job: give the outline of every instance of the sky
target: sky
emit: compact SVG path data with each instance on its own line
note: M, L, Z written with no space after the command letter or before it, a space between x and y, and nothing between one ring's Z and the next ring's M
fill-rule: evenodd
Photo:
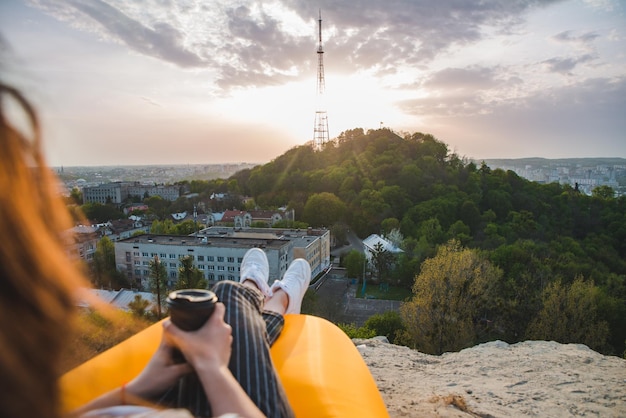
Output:
M327 111L330 139L349 129L391 129L400 135L417 132L431 133L461 157L476 159L537 157L554 158L595 157L626 157L626 0L318 0L247 1L243 0L1 0L0 9L1 79L20 88L40 113L47 161L54 166L238 163L266 163L293 147L313 141L315 110ZM324 102L317 100L318 20L321 10L325 85Z

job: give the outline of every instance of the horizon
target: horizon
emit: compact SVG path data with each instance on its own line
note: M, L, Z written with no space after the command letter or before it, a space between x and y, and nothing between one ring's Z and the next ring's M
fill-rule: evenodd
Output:
M626 120L622 114L626 104L626 4L618 0L552 0L540 3L524 0L450 4L431 0L417 4L412 0L401 0L391 5L374 1L355 10L346 0L317 5L279 0L270 4L222 1L162 4L150 1L141 7L129 1L100 0L91 4L45 0L6 0L0 3L0 39L6 44L3 62L6 81L20 89L40 113L46 159L54 167L132 165L221 164L253 160L265 164L293 147L312 141L316 106L317 18L321 7L329 138L359 126L366 131L383 127L399 133L427 132L446 144L452 153L474 160L531 158L564 159L597 155L626 157Z
M118 167L122 168L145 167L157 166L161 167L174 166L178 167L183 166L201 166L224 165L251 165L255 166L267 164L271 161L257 163L244 161L240 162L230 162L210 163L206 162L192 163L174 163L152 164L148 163L140 164L118 164L96 165L65 165L49 166L53 169L72 168L103 168ZM544 160L549 161L572 160L623 160L626 164L626 157L592 157L552 158L538 157L501 158L470 158L469 160L473 162L483 161L504 160L516 161L517 160Z

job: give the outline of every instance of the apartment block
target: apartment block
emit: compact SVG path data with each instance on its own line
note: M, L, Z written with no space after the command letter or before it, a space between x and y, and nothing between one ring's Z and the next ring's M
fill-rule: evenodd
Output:
M168 284L173 285L177 280L181 257L191 256L195 267L199 269L210 283L225 280L238 280L242 260L248 249L255 247L261 248L267 254L270 270L270 283L282 276L293 259L300 257L306 258L311 264L313 276L330 265L330 232L325 230L289 231L265 228L240 230L222 227L211 227L190 236L179 236L144 234L115 242L116 263L117 269L125 273L134 286L145 289L149 288L150 263L156 257L165 265L168 277Z

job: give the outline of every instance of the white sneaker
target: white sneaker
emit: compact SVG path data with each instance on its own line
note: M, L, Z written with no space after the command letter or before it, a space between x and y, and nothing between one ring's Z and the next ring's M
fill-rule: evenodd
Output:
M244 282L246 280L252 280L263 294L268 297L273 295L268 282L269 278L269 266L267 257L264 251L258 248L252 248L247 251L243 258L240 269L240 282Z
M282 280L274 282L271 288L272 292L279 288L286 292L289 297L288 308L287 306L286 314L299 314L300 312L302 300L311 280L311 269L309 263L304 259L300 258L293 261L288 268L283 277Z

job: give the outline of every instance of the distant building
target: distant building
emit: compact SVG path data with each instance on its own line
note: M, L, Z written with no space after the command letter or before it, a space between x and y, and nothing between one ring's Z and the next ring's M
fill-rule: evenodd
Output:
M136 218L134 219L128 219L112 220L104 224L100 225L99 229L102 236L107 236L112 241L117 241L121 239L125 239L130 237L134 234L142 231L147 233L149 230L149 225L141 219Z
M165 200L176 201L180 196L180 186L150 185L143 185L138 182L114 182L83 188L83 203L96 203L105 204L109 203L119 205L128 198L136 197L140 199L153 196L159 196Z
M96 226L87 226L79 225L66 232L68 235L66 246L70 258L74 260L80 259L86 261L92 261L95 253L98 241L100 237L99 228Z
M122 183L108 183L101 185L83 188L83 203L90 203L111 204L120 205L126 197L122 188Z
M311 265L313 276L330 266L330 232L326 230L289 230L262 228L252 228L245 230L213 226L190 236L179 236L144 234L115 242L116 265L119 270L125 273L130 281L136 286L144 289L148 287L150 271L149 264L156 257L165 265L170 285L174 284L178 278L179 259L188 255L192 257L194 266L198 268L210 283L225 280L239 280L239 273L242 260L248 249L255 247L262 248L268 258L270 270L270 283L282 277L291 261L296 258L305 258Z
M158 196L166 200L173 201L177 200L181 195L179 186L151 185L142 185L137 182L127 188L127 197L137 196L142 199L145 197Z

